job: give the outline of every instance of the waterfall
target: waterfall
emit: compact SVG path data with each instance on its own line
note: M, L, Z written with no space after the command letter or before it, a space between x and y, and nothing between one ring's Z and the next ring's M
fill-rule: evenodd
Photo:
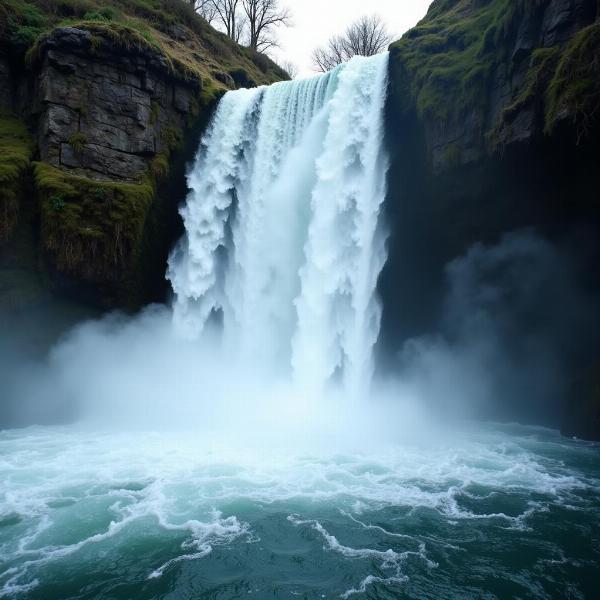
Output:
M388 53L369 58L358 57L330 73L307 80L277 83L269 87L229 92L223 97L201 145L188 181L191 191L182 212L186 233L171 255L167 274L175 294L173 309L176 328L192 338L198 337L212 315L222 315L224 348L228 355L258 369L276 369L278 373L290 373L295 382L311 392L318 392L332 379L340 380L348 392L362 393L372 377L372 350L379 332L380 308L376 293L376 281L385 261L385 234L381 216L388 160L383 147L383 113L386 93Z

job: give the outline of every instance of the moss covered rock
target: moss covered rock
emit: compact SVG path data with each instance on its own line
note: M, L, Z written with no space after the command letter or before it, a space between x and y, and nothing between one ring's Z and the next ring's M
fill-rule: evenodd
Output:
M579 140L591 134L600 120L600 23L596 22L575 35L560 54L560 58L546 91L545 127L547 132L551 132L558 122L564 119L572 119L576 127Z
M287 77L286 73L266 57L237 44L213 28L194 12L188 1L180 0L3 0L0 10L0 35L17 50L27 51L30 62L40 57L40 47L56 27L70 27L88 30L92 34L91 43L96 50L105 44L127 50L155 51L169 68L182 77L212 80L216 86L227 86L213 75L243 68L257 83L270 83Z
M173 176L184 180L184 161L193 157L200 133L222 93L239 85L267 84L288 76L267 57L240 46L208 25L182 0L4 0L0 6L0 104L17 111L21 121L17 132L15 123L2 119L8 136L0 135L0 181L9 183L0 191L0 237L5 237L16 221L19 175L28 165L33 151L36 159L34 183L41 261L54 286L63 289L87 286L103 305L132 307L164 298L164 269L169 248L180 231L177 208L185 196L185 185L173 185ZM26 127L32 132L33 144L25 145Z
M148 178L138 184L94 181L90 179L71 175L61 170L44 163L35 163L35 184L40 196L42 239L45 248L52 253L59 270L79 274L88 279L113 279L121 277L133 263L137 255L147 213L154 196L154 186Z
M33 152L33 145L31 137L23 122L11 114L0 112L0 244L8 239L13 231L18 221L20 197L22 191L21 181L30 164L30 160Z
M565 122L575 123L579 138L590 134L596 124L598 97L600 91L597 4L595 0L576 0L566 3L559 0L435 0L424 20L391 47L392 56L391 69L397 111L415 111L425 124L432 163L437 171L454 166L459 155L461 164L466 164L513 143L520 143L551 132L559 124Z

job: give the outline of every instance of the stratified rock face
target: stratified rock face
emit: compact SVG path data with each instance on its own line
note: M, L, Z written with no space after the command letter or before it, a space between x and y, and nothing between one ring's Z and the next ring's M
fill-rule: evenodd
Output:
M0 140L4 146L0 161L0 252L17 243L25 219L32 231L27 243L35 242L39 266L49 287L107 307L138 307L144 303L164 300L168 292L164 276L168 251L182 229L177 207L186 195L185 161L191 159L219 96L243 82L250 86L271 83L286 77L286 73L265 56L241 46L213 28L184 0L159 0L148 3L93 0L82 2L38 2L34 0L0 1Z
M61 169L98 180L136 182L148 166L150 159L169 149L165 130L183 131L191 114L198 109L199 80L181 81L171 76L163 57L153 52L126 52L105 44L93 50L90 31L66 27L55 30L39 49L43 57L38 67L33 92L39 125L37 129L41 160Z
M240 46L202 20L187 2L122 3L117 0L87 0L83 3L39 3L32 0L21 0L6 5L0 2L0 136L5 147L0 162L0 180L10 182L0 194L0 252L17 243L23 218L33 230L28 242L36 241L40 267L50 288L108 307L138 307L148 302L164 300L168 292L164 276L168 252L182 229L177 207L186 195L185 161L191 159L218 98L241 81L250 86L285 79L286 73L266 57ZM33 139L23 135L27 126ZM25 212L26 199L33 201Z

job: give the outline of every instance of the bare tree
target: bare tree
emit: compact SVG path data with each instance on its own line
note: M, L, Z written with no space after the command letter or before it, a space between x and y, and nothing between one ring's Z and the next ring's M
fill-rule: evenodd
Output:
M312 56L315 67L319 70L325 72L357 55L364 56L372 56L384 50L390 43L391 37L383 20L376 15L362 17L350 25L343 35L331 37L326 46L315 49Z
M353 55L368 56L372 56L381 52L390 44L391 38L386 26L382 19L377 15L371 15L362 17L352 24L346 31L346 45L348 53Z
M238 12L240 4L240 0L209 0L215 12L214 20L222 26L227 36L239 43L243 33L244 23Z
M236 42L240 43L243 37L246 37L249 47L258 52L264 52L278 44L272 33L277 26L288 25L291 17L289 10L280 6L280 0L188 0L197 12L210 23L214 25L225 33ZM245 35L247 29L247 38Z
M284 25L289 25L291 15L289 10L281 7L279 0L242 0L243 9L247 19L249 32L249 47L255 51L264 52L270 48L278 44L273 36L273 31L276 27Z
M325 47L316 48L313 52L312 56L313 62L317 69L321 71L326 72L349 59L346 53L346 49L344 39L340 36L332 36Z
M210 24L212 24L216 20L217 16L217 11L214 0L189 0L190 5L194 8L194 10Z
M287 72L291 79L295 79L297 77L298 73L298 66L294 63L292 61L286 60L281 65L282 69Z
M244 15L237 14L235 21L235 25L234 34L232 38L237 44L242 44L242 39L245 35L247 23L246 19Z

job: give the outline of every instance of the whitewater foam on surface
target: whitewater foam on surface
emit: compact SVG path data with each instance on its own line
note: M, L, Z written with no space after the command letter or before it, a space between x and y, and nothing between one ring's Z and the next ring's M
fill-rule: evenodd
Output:
M378 565L377 572L366 573L356 584L338 593L344 597L362 593L372 585L401 586L415 569L437 570L439 560L430 552L461 553L461 543L446 537L445 531L409 532L395 528L416 511L429 511L449 527L461 528L461 523L480 523L485 527L526 530L532 519L563 505L582 512L597 510L592 500L600 489L598 480L536 452L530 437L512 437L500 433L468 434L453 440L450 446L391 446L368 452L349 455L255 449L199 439L196 435L176 433L100 433L73 428L37 428L0 434L0 521L10 517L9 525L0 528L0 589L7 598L29 592L42 583L48 568L60 568L64 560L84 563L106 553L112 546L135 542L147 530L177 541L169 546L171 555L146 566L145 579L151 581L176 572L180 563L201 564L217 547L234 549L267 542L254 521L264 510L284 513L291 528L313 531L325 552L339 555L339 560ZM342 540L346 530L379 540L376 546L349 544ZM371 523L368 519L392 510L397 517ZM326 522L333 523L340 533L331 532Z

